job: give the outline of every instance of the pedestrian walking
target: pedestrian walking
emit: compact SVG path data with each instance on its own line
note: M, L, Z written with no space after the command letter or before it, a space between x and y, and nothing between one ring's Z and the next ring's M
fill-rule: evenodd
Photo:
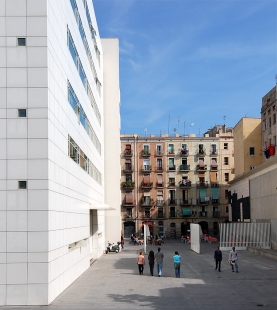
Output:
M156 262L157 266L157 271L159 278L162 274L163 262L164 254L161 252L159 251L161 250L159 246L158 251L155 255Z
M174 264L175 274L176 278L180 278L180 271L181 257L178 252L179 251L175 251L175 255L173 256Z
M222 252L220 250L219 246L218 246L214 253L214 259L216 264L215 269L216 270L218 269L219 272L221 272L221 266L222 256Z
M151 250L149 253L148 258L150 270L150 274L153 276L154 265L155 261L155 256L153 251Z
M122 234L121 236L121 246L123 250L124 248L124 238Z
M143 275L143 273L145 262L144 256L142 251L140 251L140 253L137 259L137 262L140 276L141 275Z
M234 246L230 252L229 256L229 260L231 264L232 272L234 272L234 266L235 264L236 273L238 273L238 259L237 250L236 252L235 248Z

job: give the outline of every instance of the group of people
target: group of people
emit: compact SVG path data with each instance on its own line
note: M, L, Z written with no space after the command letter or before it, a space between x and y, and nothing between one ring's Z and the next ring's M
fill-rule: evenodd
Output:
M154 266L156 260L157 268L157 273L160 278L162 274L162 272L164 255L161 251L161 250L160 246L156 254L151 250L148 255L148 260L150 269L150 273L152 277L154 274ZM177 251L175 251L175 255L173 256L173 260L176 278L180 278L180 273L181 257ZM137 259L138 268L139 270L139 274L142 275L144 270L145 260L144 256L142 251L141 251Z
M140 240L136 235L132 234L131 236L131 240L134 244L141 245L145 242L144 241L142 238Z
M162 273L164 254L161 251L160 246L156 254L151 250L148 255L148 259L150 270L151 277L154 275L154 266L156 261L157 269L157 273L159 277L163 274ZM228 262L230 263L232 272L236 271L238 274L238 256L237 252L234 246L229 254L229 258ZM176 278L180 278L181 257L177 251L175 251L175 255L173 257L173 262L175 273ZM215 270L221 271L222 252L218 246L214 253L215 266ZM137 258L137 262L140 275L143 275L144 267L145 263L145 259L142 250Z

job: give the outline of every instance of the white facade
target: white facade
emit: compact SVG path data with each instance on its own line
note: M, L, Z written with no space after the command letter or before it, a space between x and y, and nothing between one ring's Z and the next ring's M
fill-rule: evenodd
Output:
M109 146L105 144L105 102L103 98L103 66L102 47L93 8L92 1L80 0L0 0L0 202L0 305L47 305L55 298L90 266L90 259L96 259L102 254L105 247L105 213L104 209L112 206L105 205L105 165L104 158ZM117 112L114 116L115 122L119 124L119 111L117 105ZM120 142L118 130L118 141L114 140L115 145ZM117 79L115 87L120 87Z

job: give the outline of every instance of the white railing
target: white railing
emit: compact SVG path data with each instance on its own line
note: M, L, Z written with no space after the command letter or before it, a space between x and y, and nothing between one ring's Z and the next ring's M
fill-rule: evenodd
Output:
M251 246L258 247L265 249L271 249L270 234L270 223L220 223L220 248L223 250L230 250L233 246L237 249L245 250L247 246Z

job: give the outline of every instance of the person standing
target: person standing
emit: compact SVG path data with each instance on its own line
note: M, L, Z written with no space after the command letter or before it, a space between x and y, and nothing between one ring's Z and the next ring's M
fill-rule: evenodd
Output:
M161 251L160 253L160 248L159 246L158 251L155 255L155 257L157 265L157 271L159 278L162 274L163 261L164 255Z
M229 257L229 261L231 262L232 272L234 272L234 266L235 264L236 272L237 274L238 272L238 259L237 250L236 252L235 248L234 246L230 252Z
M219 272L221 272L221 266L222 256L222 252L220 250L219 246L218 246L214 253L214 259L216 263L215 271L216 270L218 269Z
M121 246L123 250L124 248L124 238L122 234L121 236Z
M179 251L175 251L175 255L173 256L174 264L175 274L176 278L180 278L180 269L181 257L178 252Z
M155 256L153 251L151 250L149 253L148 258L150 270L150 273L153 277L154 264L155 260Z
M145 262L144 256L142 251L140 251L140 253L137 259L137 262L140 276L141 275L143 275L143 273Z

